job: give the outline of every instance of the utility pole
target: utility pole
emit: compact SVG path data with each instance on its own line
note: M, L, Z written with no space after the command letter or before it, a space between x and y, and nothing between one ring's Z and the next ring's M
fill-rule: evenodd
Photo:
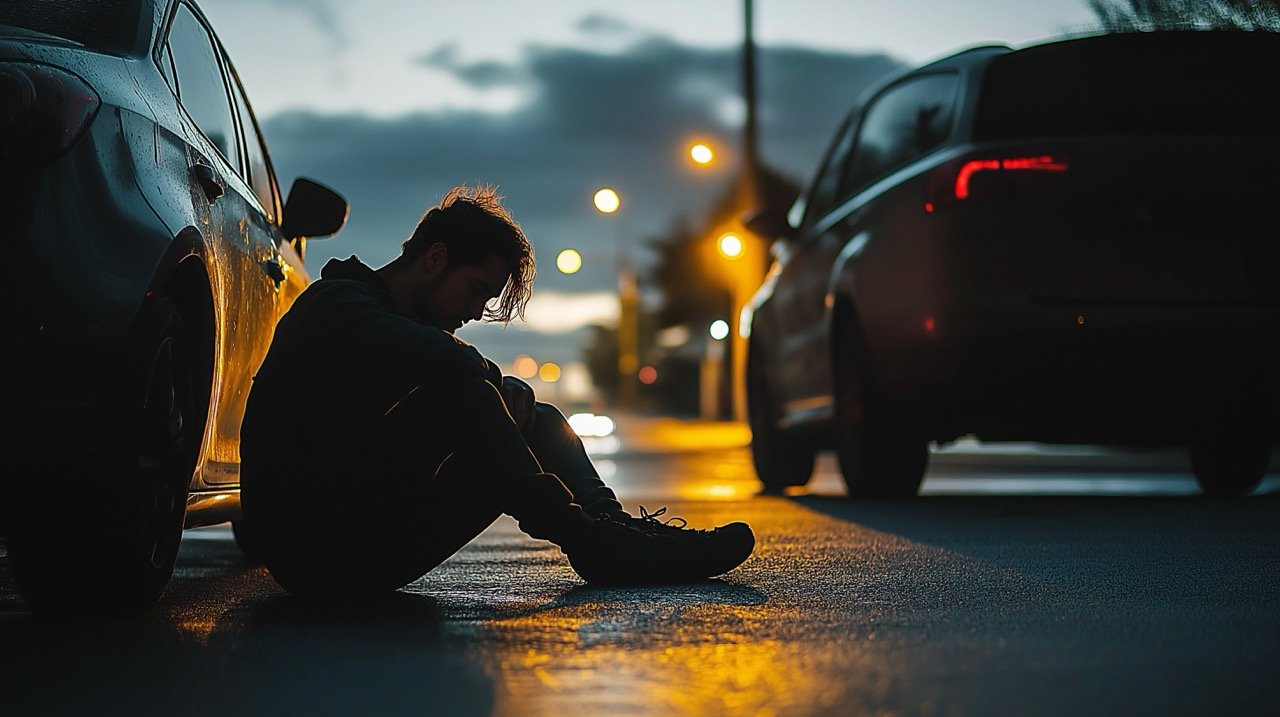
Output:
M739 213L746 212L758 204L759 168L757 104L753 6L753 0L743 0L744 36L742 52L741 78L745 117L742 140L743 162L737 185L737 204ZM729 373L732 416L736 420L743 421L747 420L747 402L745 389L747 341L741 335L741 314L758 278L744 266L734 274L732 288L732 316L729 321L731 329L728 341L730 368ZM761 261L757 254L764 253L760 240L749 240L744 232L743 238L753 250L747 258L750 267Z
M744 0L744 39L742 57L742 89L745 108L745 118L743 144L744 156L744 172L743 181L747 186L749 195L754 199L757 175L759 169L756 80L753 8L753 0Z

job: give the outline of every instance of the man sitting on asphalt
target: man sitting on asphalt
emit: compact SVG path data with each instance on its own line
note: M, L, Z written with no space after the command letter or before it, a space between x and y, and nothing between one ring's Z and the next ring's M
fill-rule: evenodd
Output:
M297 594L352 595L395 590L424 575L478 535L503 512L513 516L526 534L557 543L579 575L591 584L652 584L697 581L727 572L742 563L754 549L754 534L744 522L702 531L627 513L600 477L558 408L535 401L531 387L500 369L452 333L469 320L508 321L521 315L531 293L535 268L532 247L491 188L457 187L425 214L396 259L375 271L355 258L330 261L278 324L271 347L253 383L241 429L242 502L247 529L275 580Z

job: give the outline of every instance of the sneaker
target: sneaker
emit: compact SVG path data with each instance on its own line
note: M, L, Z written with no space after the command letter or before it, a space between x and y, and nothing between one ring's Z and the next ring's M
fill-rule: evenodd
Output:
M734 522L711 529L690 529L686 520L680 517L661 518L668 512L665 506L650 514L642 504L639 517L630 517L630 523L644 532L672 537L680 542L682 551L689 551L695 560L701 562L710 572L708 577L725 573L735 568L747 559L753 551L755 543L754 533L745 522Z
M642 518L604 515L596 518L586 538L566 552L570 563L578 574L589 583L599 585L643 585L697 582L728 572L746 560L754 549L754 534L745 523L734 523L711 530L689 530L681 519L658 520L666 509L651 514L642 509ZM673 525L674 520L680 520L680 525Z

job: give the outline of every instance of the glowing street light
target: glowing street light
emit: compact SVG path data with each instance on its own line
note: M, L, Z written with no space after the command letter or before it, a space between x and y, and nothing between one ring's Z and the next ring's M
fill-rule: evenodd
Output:
M690 157L696 164L706 166L714 159L714 153L710 147L705 144L700 143L693 145L690 149Z
M611 214L617 211L620 207L620 198L616 191L611 188L606 187L599 190L595 193L593 198L594 204L597 210L605 214Z
M521 378L526 379L532 378L538 374L539 366L536 360L529 356L523 354L515 358L513 366L516 375Z
M639 300L635 275L626 257L626 251L620 240L619 217L611 220L613 224L614 245L618 263L618 293L619 319L617 332L618 350L619 400L622 405L628 408L634 407L636 398L636 372L639 366L638 355L638 320ZM593 201L596 209L607 216L617 212L621 203L618 193L612 188L606 187L594 192Z
M554 383L560 380L562 373L561 368L556 363L550 362L542 364L538 371L538 378L542 381L548 383Z
M717 244L717 248L722 255L729 259L735 259L739 258L743 255L745 248L744 243L740 235L733 232L727 232L720 237Z
M579 252L573 249L565 249L558 254L556 260L556 265L559 271L567 275L575 273L581 269L583 263L582 258Z

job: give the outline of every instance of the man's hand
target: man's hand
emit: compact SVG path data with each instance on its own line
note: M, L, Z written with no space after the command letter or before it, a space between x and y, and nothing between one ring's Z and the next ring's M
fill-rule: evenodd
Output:
M513 376L503 376L500 392L509 412L520 430L525 431L532 425L535 415L535 397L533 389L526 383L520 379Z

